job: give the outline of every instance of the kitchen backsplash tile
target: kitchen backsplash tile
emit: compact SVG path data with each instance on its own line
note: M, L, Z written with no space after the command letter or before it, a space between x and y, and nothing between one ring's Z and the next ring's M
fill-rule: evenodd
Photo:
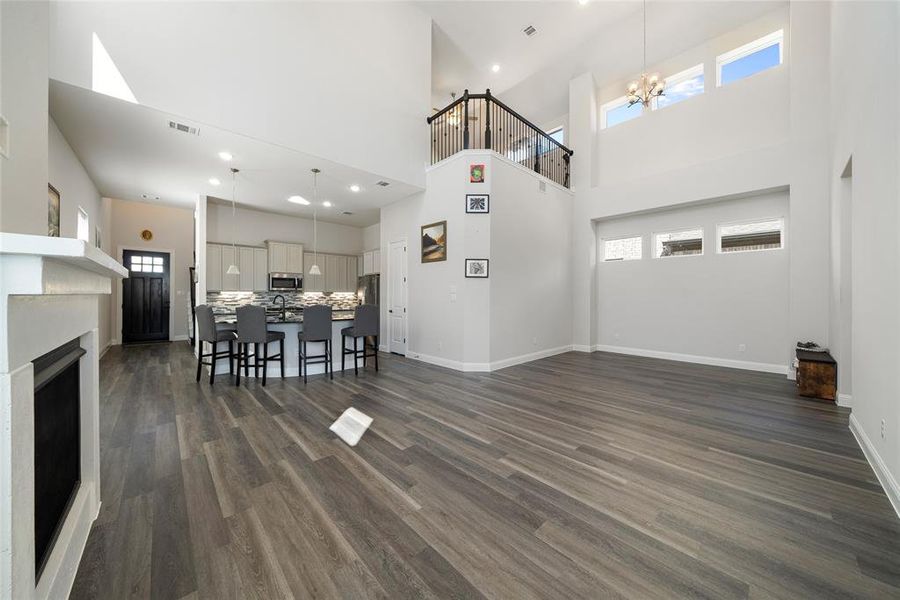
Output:
M353 310L359 303L358 295L351 292L335 292L328 294L313 292L270 292L222 291L222 292L207 292L207 304L213 307L214 312L232 312L239 306L248 305L255 305L270 306L274 305L274 297L280 294L285 297L286 309L325 304L331 305L335 310Z

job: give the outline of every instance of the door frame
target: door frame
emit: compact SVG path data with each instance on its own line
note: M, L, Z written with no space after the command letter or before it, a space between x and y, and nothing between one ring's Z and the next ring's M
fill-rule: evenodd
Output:
M410 327L408 296L409 264L408 236L402 236L388 241L387 250L387 272L388 276L387 281L387 306L385 312L387 315L393 303L392 280L395 275L392 270L391 251L391 246L398 242L402 242L406 249L406 260L407 278L406 285L402 287L404 296L403 300L406 311L404 318L406 338L405 351L397 354L407 356L409 351ZM391 326L390 319L388 316L387 325L386 348L388 352L393 352L391 341Z
M169 257L169 338L170 342L175 340L174 330L175 318L174 302L175 286L172 281L173 277L175 251L167 248L155 248L146 246L120 245L117 249L117 260L124 266L124 251L168 253ZM123 325L123 312L122 308L123 296L123 285L113 286L115 292L114 303L116 330L116 339L110 343L121 345L123 341L122 329ZM188 339L186 335L184 339Z

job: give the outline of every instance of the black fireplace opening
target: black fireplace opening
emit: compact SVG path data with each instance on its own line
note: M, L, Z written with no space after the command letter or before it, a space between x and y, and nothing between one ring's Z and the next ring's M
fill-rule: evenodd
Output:
M85 353L76 339L34 360L34 447L35 565L36 579L40 576L79 487L81 478L80 359Z

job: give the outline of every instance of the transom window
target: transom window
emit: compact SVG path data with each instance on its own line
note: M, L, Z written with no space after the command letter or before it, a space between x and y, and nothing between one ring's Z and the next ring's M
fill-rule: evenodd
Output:
M654 234L654 258L662 258L676 256L699 255L703 255L703 229L700 228L670 232L658 233Z
M603 253L602 260L606 262L611 261L616 261L639 260L642 258L642 236L613 239L607 239L603 240Z
M717 57L717 86L722 86L774 67L781 65L783 61L783 30L779 30Z
M719 253L734 252L741 252L778 249L783 248L783 233L784 221L780 219L774 219L724 225L718 225Z
M674 104L703 93L704 91L704 72L703 63L675 74L665 79L665 87L663 96L654 97L652 106L653 110Z
M163 257L140 256L134 255L130 259L130 270L133 272L163 273Z
M623 96L600 106L601 128L608 128L633 119L641 115L643 106L639 101L630 107L627 96Z
M90 241L89 217L84 208L78 207L77 218L77 224L76 235L77 239L87 242Z

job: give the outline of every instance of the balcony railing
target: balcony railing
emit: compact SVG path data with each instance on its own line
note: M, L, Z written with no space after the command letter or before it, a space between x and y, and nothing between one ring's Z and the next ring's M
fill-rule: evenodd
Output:
M567 188L570 180L570 158L574 153L493 96L488 88L485 94L470 94L467 89L462 96L426 119L431 131L431 165L436 163L462 150L469 149L482 149L493 150Z

